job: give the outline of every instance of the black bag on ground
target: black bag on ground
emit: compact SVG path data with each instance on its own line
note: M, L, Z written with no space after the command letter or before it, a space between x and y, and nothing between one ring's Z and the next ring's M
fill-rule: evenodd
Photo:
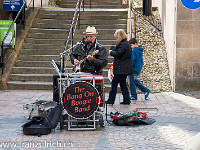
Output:
M139 118L134 115L123 115L123 116L119 118L113 119L113 123L116 125L121 126L127 126L138 125L143 124L150 125L154 123L155 121L156 120L147 117L145 118Z
M60 119L62 114L63 107L60 103L60 105L58 105L54 108L51 109L46 117L40 116L36 116L32 118L32 120L22 126L23 128L23 133L26 135L36 135L40 136L41 135L45 135L51 133L52 129L55 129Z

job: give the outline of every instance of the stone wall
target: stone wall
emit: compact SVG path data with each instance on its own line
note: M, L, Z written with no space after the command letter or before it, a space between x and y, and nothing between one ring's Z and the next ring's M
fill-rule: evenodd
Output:
M154 10L152 16L148 17L143 16L142 14L142 10L140 9L136 9L135 13L136 17L135 23L136 29L136 37L138 40L138 45L140 45L144 48L143 57L143 68L139 78L143 84L147 87L153 92L171 91L172 90L170 77L169 74L169 69L165 44L162 34L163 33L158 30L161 30L162 32L162 28L160 20L160 16L158 10Z
M180 1L178 1L177 4L177 16L176 45L177 49L176 50L176 81L175 79L176 90L200 90L200 7L199 9L191 10L184 7Z

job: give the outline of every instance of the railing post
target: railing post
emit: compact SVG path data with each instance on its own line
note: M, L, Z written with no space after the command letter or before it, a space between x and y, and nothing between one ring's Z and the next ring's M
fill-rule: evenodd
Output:
M83 12L84 10L84 0L83 1Z
M129 27L130 32L129 30L130 36L130 40L132 37L132 28L131 19L132 5L132 0L129 0L129 4L130 14Z
M24 17L23 25L24 30L25 28L25 18L26 20L25 15L25 13L26 1L24 7L23 12L24 10L23 17L24 15L23 19Z
M2 69L2 76L3 74L4 67L3 56L3 41L2 41L0 54L0 58L1 58L0 62L0 66Z
M73 50L73 26L72 29L72 43L71 41L72 45L72 52Z
M33 1L33 11L34 9L34 0Z
M42 6L42 0L41 1L41 8Z
M79 14L78 25L78 29L80 29L80 2L79 4Z

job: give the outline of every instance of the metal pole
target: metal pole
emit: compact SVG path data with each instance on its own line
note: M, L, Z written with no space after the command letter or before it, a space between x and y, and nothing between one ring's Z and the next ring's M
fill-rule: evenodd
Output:
M34 0L33 1L33 11L34 9Z
M73 26L72 28L72 52L73 50Z
M83 1L83 12L84 10L84 0Z
M2 42L1 49L1 53L0 54L1 60L0 65L2 69L2 74L3 76L3 71L4 67L3 58L4 57L3 54L3 40Z
M78 25L78 29L80 29L80 2L79 4L79 14Z
M23 13L24 17L23 27L25 30L25 18L26 20L25 15L25 11L26 3L25 1L24 10L23 8L24 12L24 15Z
M41 8L42 6L42 0L41 1Z

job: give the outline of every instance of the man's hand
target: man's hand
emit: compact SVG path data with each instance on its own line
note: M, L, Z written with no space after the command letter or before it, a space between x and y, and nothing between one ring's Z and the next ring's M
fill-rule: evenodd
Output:
M109 50L109 55L112 51L113 50Z
M77 66L79 65L79 60L75 59L74 60L74 65Z
M92 55L88 55L87 58L88 60L93 61L94 61L94 57Z

